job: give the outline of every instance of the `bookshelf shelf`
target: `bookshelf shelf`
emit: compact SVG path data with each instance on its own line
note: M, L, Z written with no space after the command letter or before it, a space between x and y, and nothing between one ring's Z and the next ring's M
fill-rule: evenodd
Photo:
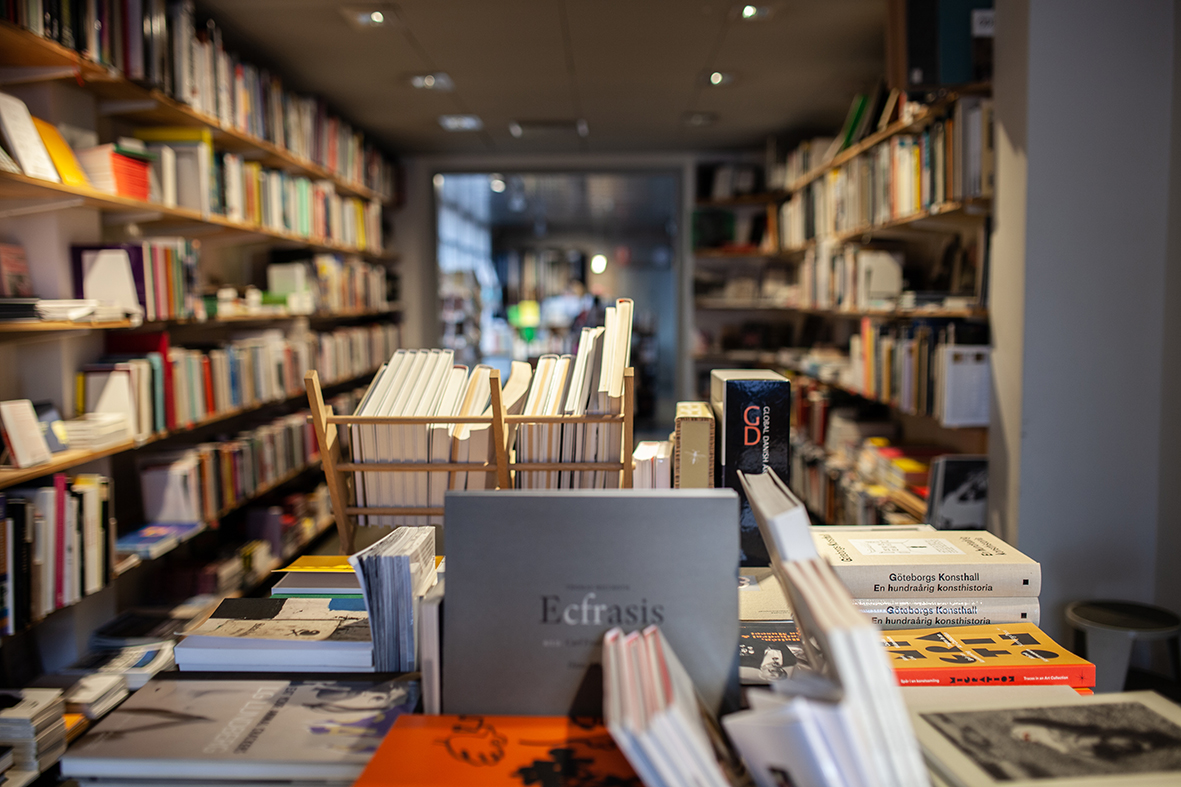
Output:
M707 200L699 200L694 207L701 208L754 206L778 203L791 195L788 191L777 190L776 191L736 196L727 199Z
M125 78L117 71L85 59L76 52L6 21L0 21L0 65L10 67L35 67L56 66L72 69L72 76L81 84L101 98L112 103L105 110L148 124L205 127L213 132L216 147L239 153L266 166L313 178L333 181L338 193L389 203L390 198L361 185L347 180L310 161L305 160L269 142L221 125L218 119L197 111L156 90L149 90Z
M778 256L777 252L769 252L754 248L744 249L709 248L695 248L693 253L695 257L702 258L736 258L743 259L772 258Z
M15 486L49 475L67 470L93 461L140 448L195 431L204 427L268 408L305 400L306 395L301 391L284 398L260 403L254 406L236 409L214 414L193 424L154 434L142 442L137 443L132 439L103 449L91 451L76 449L70 449L54 454L50 462L27 468L0 468L0 490ZM372 369L354 377L328 384L327 388L331 390L359 382L372 375L377 369Z
M816 309L787 306L767 301L735 301L719 298L698 298L695 303L698 308L706 310L729 311L777 311L852 319L867 317L887 319L960 319L987 318L988 309L917 309L895 310L850 310Z
M260 324L283 322L305 317L311 324L325 325L352 320L388 316L400 313L402 307L395 305L388 309L337 313L302 315L293 314L239 315L200 320L182 319L143 322L137 325L128 320L99 322L35 321L20 321L0 322L0 342L16 340L27 334L40 334L56 332L103 330L157 330L180 326L194 326L207 327L223 325Z
M110 194L91 188L57 183L16 173L0 172L0 218L5 213L2 201L19 200L23 202L22 211L27 211L31 201L38 201L45 210L75 207L91 207L110 213L128 214L128 220L139 223L168 222L167 233L202 238L229 236L242 239L246 236L264 237L284 241L314 250L355 254L384 259L391 255L387 250L378 252L336 243L325 239L305 238L295 234L230 220L216 214L205 215L186 208L172 207Z
M948 430L970 435L987 435L988 427L966 427L944 426L933 416L906 412L894 404L867 395L855 389L846 387L836 383L823 380L803 372L792 369L785 370L793 376L804 378L825 386L865 400L885 405L897 413L926 421L942 430Z

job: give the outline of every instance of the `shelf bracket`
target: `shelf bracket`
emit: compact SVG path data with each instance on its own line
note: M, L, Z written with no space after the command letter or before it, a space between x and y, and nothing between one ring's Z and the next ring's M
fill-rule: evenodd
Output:
M14 66L0 68L0 85L12 85L34 83L76 77L77 69L72 66Z
M158 102L151 100L114 100L100 102L98 106L98 112L100 116L110 116L130 114L155 110L158 106Z
M85 200L79 196L72 198L47 199L39 200L0 200L0 219L32 215L85 206Z

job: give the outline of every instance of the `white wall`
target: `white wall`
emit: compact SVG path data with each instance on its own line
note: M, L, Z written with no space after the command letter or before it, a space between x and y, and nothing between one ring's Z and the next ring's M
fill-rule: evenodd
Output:
M1153 601L1159 508L1164 322L1174 59L1174 3L1168 0L1109 3L1098 0L1036 0L1029 2L998 3L997 120L1002 129L992 311L998 350L998 444L993 447L1005 499L994 498L992 520L1043 566L1043 627L1060 635L1062 608L1069 600L1095 598ZM1020 181L1022 137L1025 151L1024 240L1020 241ZM1021 96L1022 20L1027 48L1025 95ZM1019 395L1014 374L1019 362L1022 369Z

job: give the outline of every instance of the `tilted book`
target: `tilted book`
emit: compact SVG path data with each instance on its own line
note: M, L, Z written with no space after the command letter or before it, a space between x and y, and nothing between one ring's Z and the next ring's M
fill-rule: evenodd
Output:
M855 598L949 598L1038 597L1041 585L1041 565L987 531L942 531L935 535L902 532L894 534L888 532L858 533L823 532L812 534L819 554L828 561Z
M1040 624L1040 604L1037 597L991 597L979 599L941 598L925 599L855 599L853 604L883 629L1023 623Z
M347 781L357 778L399 715L413 711L418 699L418 684L412 681L346 680L155 680L149 682L69 750L62 762L62 775L73 778L134 779L240 780Z
M883 633L882 639L900 685L1066 685L1076 687L1095 686L1095 665L1066 650L1033 624L1017 623L1004 625L966 626L897 630Z

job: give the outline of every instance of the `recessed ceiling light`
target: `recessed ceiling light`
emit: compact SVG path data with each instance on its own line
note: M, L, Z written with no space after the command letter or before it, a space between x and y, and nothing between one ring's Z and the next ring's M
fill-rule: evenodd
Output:
M514 138L518 138L522 137L524 132L522 127L519 123L515 122L511 122L509 125L509 129L510 133Z
M410 83L414 88L447 92L454 90L454 84L449 75L443 72L437 72L425 74L415 75L410 78Z
M436 189L440 189L444 187L445 181L445 177L442 173L438 173L433 176L432 182Z
M446 130L455 132L464 131L477 131L483 128L482 120L477 115L467 115L456 114L452 115L441 115L438 120L440 125Z
M706 81L712 86L722 86L727 85L733 82L734 78L733 74L719 71L714 71L709 74Z
M748 21L764 20L772 15L772 9L768 6L759 6L750 4L742 5L739 14L741 19Z
M372 3L367 5L343 6L339 10L351 26L361 29L370 29L382 27L393 21L393 16L389 10L388 4L383 3L377 4Z
M598 275L605 272L607 265L607 259L605 255L601 254L597 254L592 257L590 266L592 273Z
M501 175L493 174L490 179L490 187L493 192L498 193L503 193L506 188L506 184Z
M701 112L692 112L686 114L684 118L685 125L692 127L703 127L710 126L716 123L718 119L717 113Z

